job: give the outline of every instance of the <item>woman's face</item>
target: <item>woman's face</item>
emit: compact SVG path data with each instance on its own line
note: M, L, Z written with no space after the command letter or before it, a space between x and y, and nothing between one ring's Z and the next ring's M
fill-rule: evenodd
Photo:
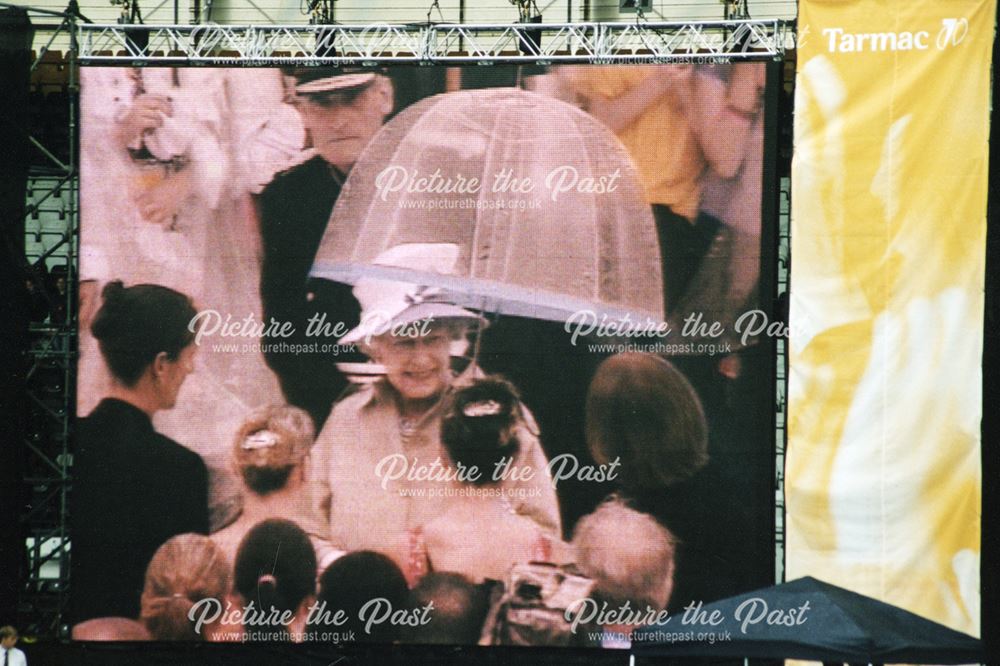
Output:
M404 400L421 400L435 397L443 391L450 381L450 349L452 338L448 328L443 326L435 326L425 335L418 337L384 335L372 340L376 361L384 365L388 381L400 394Z
M159 364L158 385L161 409L170 409L174 407L181 388L186 378L194 369L194 358L197 348L196 344L190 344L181 351L176 360L171 361L167 358L155 361Z

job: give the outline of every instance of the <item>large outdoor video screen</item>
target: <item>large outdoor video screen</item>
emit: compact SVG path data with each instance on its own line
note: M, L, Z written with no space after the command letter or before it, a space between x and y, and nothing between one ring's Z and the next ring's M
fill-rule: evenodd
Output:
M688 621L704 603L773 583L773 336L782 330L771 309L771 183L766 180L766 66L762 63L701 63L684 65L329 68L84 68L81 75L80 357L72 499L72 631L76 639L352 642L627 647L643 627L672 618L672 632L709 631Z

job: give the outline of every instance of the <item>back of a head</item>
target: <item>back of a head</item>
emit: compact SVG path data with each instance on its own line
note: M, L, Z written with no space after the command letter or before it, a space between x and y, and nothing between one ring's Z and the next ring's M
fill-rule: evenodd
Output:
M518 454L519 443L515 435L515 427L520 416L520 399L514 386L505 380L496 376L477 380L468 386L457 390L450 395L445 407L441 427L441 439L452 462L466 469L475 468L479 475L469 481L476 485L485 485L493 481L493 471L503 459L511 459Z
M92 323L91 330L112 375L125 386L134 386L144 371L162 351L171 360L176 360L183 349L193 342L195 336L189 327L197 313L188 296L159 285L142 284L126 288L119 280L107 284L102 291L103 302Z
M620 605L628 601L633 608L661 610L667 607L673 588L673 578L675 566L675 540L671 532L657 522L653 517L630 508L620 499L614 498L604 502L592 513L580 519L575 529L572 542L575 552L577 566L583 574L595 581L594 594L613 605Z
M141 620L155 640L196 640L205 638L196 633L188 614L193 605L204 599L217 599L221 604L230 587L230 568L225 556L212 540L205 536L196 534L182 534L172 538L162 545L154 555L147 569L141 601Z
M234 566L234 587L246 604L253 602L257 610L270 614L272 612L294 614L300 606L315 590L315 573L317 566L314 549L308 537L300 527L291 521L279 519L269 519L259 523L248 531L239 546ZM287 623L266 627L254 625L272 639L276 633L287 637Z
M398 638L399 628L388 621L374 623L366 627L367 620L382 613L386 604L393 610L406 609L409 603L409 589L403 573L391 558L373 551L356 551L338 558L320 575L317 608L331 616L342 610L346 621L342 626L343 631L353 631L358 642L392 642ZM334 628L320 624L311 628L321 633Z
M300 465L312 447L315 435L314 425L309 414L298 408L285 405L273 405L260 408L251 413L238 430L233 442L233 456L234 462L247 488L257 495L263 496L285 487L292 471Z
M429 620L426 625L410 628L407 632L407 637L411 642L437 644L466 645L478 643L489 608L489 595L484 587L476 584L461 574L446 572L433 572L423 577L411 592L412 607L419 612L429 608L426 615Z
M133 619L122 617L105 617L91 619L73 626L71 639L81 641L148 641L154 638L143 624Z
M620 459L620 476L623 487L630 492L660 488L689 478L708 462L708 428L699 398L688 380L668 361L652 354L628 352L606 359L598 368L589 386L586 403L586 438L592 456L601 464Z

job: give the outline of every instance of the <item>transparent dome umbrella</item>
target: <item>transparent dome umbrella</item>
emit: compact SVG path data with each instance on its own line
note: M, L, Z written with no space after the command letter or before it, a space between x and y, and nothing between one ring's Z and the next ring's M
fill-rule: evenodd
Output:
M447 93L426 99L401 112L376 135L353 168L334 209L310 275L353 285L362 277L402 281L440 289L448 302L486 312L563 322L583 312L594 319L647 325L664 321L660 254L655 225L630 157L616 137L595 118L564 102L518 89L504 88ZM456 269L447 275L374 265L374 258L389 248L408 243L447 243L459 245Z

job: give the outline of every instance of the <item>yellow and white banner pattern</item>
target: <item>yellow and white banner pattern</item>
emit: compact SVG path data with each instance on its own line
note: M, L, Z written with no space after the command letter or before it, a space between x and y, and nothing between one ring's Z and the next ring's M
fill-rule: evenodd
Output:
M996 0L803 0L800 5L792 212L791 330L787 475L787 579L810 575L892 603L960 630L979 636L981 370L991 56Z

